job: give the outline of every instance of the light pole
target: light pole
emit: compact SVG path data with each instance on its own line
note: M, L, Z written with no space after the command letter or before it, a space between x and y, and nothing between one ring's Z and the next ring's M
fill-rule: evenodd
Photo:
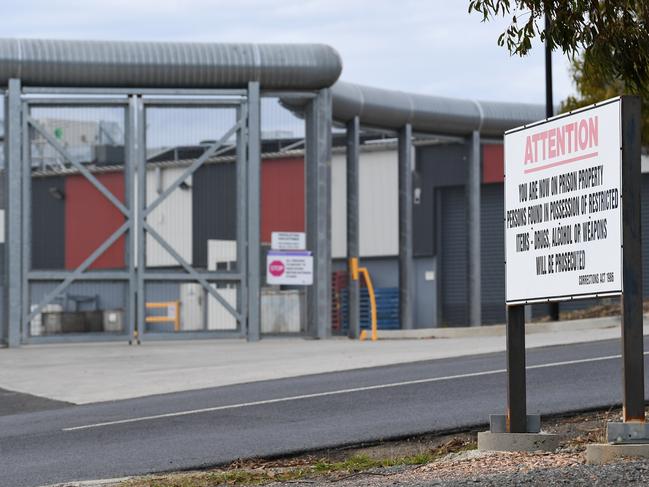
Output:
M549 118L554 115L552 81L552 46L548 36L551 29L551 20L549 14L546 9L545 18L545 30L546 34L545 43L545 75L546 97L546 117ZM549 305L549 313L552 321L559 321L559 302L551 302Z

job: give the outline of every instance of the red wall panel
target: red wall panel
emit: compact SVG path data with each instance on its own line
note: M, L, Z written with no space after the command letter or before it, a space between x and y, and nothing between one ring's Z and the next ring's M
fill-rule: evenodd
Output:
M75 175L67 178L65 188L65 263L67 269L73 269L77 267L116 230L124 223L125 219L121 212L82 175ZM122 236L94 262L90 269L108 269L123 268L125 264L124 250L126 237ZM124 201L124 178L122 173L109 173L96 175L97 179L122 202Z
M483 154L483 183L492 183L503 182L504 176L504 146L501 144L486 144L482 146Z
M261 241L267 243L271 242L271 231L284 231L303 232L305 227L305 185L304 162L303 158L266 159L262 163L261 194Z

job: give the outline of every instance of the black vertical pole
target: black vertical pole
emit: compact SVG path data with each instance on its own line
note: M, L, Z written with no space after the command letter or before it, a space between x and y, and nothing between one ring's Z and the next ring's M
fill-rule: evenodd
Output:
M507 432L512 433L527 433L526 387L525 350L525 320L524 305L507 306L506 348L507 352Z
M546 118L554 117L553 96L552 69L552 44L548 41L547 36L551 28L551 20L549 15L546 11L545 18L545 30L546 34L545 47L545 76L546 98ZM559 321L559 302L551 302L549 305L549 309L550 319L554 321Z
M358 260L360 255L359 240L359 172L360 124L359 117L357 116L347 123L346 167L347 181L347 245L348 267L348 319L349 327L348 334L349 338L358 338L360 334L360 283L358 275Z
M622 322L623 386L624 391L623 404L623 421L645 421L643 333L643 296L642 273L641 224L641 116L641 100L636 97L622 97L622 193L623 245L623 277Z
M549 16L546 12L545 17L545 29L546 33L545 48L545 73L546 95L546 117L549 118L554 115L553 100L552 66L552 48L551 44L548 40L547 35L551 27L551 21Z

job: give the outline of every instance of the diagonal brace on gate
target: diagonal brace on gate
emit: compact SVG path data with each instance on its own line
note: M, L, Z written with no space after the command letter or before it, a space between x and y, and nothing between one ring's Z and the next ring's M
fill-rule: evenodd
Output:
M62 282L52 291L46 295L42 302L34 308L28 316L26 322L27 324L42 311L45 306L46 306L76 280L82 277L84 272L110 247L131 227L131 221L126 221L106 240L89 256L85 259L83 263L78 267Z
M29 116L27 120L28 124L30 125L47 140L50 145L78 170L122 213L128 218L130 217L129 211L123 203L109 190L82 164L75 160L56 138L44 129L33 117Z
M230 137L235 134L238 130L242 129L244 120L240 119L217 141L213 144L198 158L165 190L144 210L143 215L145 217L151 214L152 211L157 207L176 189L190 176L196 171L225 144Z
M243 316L227 302L206 279L202 276L171 247L162 236L160 236L146 221L143 224L144 229L182 266L189 276L201 284L209 294L213 296L224 308L240 322Z

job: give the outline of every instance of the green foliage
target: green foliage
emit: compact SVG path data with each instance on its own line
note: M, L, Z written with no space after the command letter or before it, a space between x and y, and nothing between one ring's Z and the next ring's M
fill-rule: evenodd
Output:
M588 56L581 56L572 60L571 73L577 92L577 96L571 96L561 103L561 111L566 112L610 98L625 94L631 91L621 79L612 77L595 68L594 62L590 61ZM649 146L649 95L648 91L642 91L642 106L643 130L642 137L644 147Z
M338 481L358 473L398 466L413 466L426 464L437 460L449 453L456 453L476 449L476 442L466 442L458 439L454 439L434 449L425 451L412 455L376 458L363 454L358 454L350 456L341 461L335 461L325 458L320 459L308 465L283 468L261 467L251 469L239 468L202 472L171 474L127 480L119 484L122 487L209 487L224 485L241 486L264 485L275 482L298 482L302 480L317 482L322 476L339 475Z
M507 47L511 54L526 55L532 48L532 40L537 36L554 49L560 49L574 60L581 53L587 58L594 75L607 80L623 80L625 89L633 93L649 93L649 0L470 0L468 11L480 13L483 21L488 21L494 17L512 17L509 26L498 38L498 45ZM545 23L546 13L550 21L548 27Z

